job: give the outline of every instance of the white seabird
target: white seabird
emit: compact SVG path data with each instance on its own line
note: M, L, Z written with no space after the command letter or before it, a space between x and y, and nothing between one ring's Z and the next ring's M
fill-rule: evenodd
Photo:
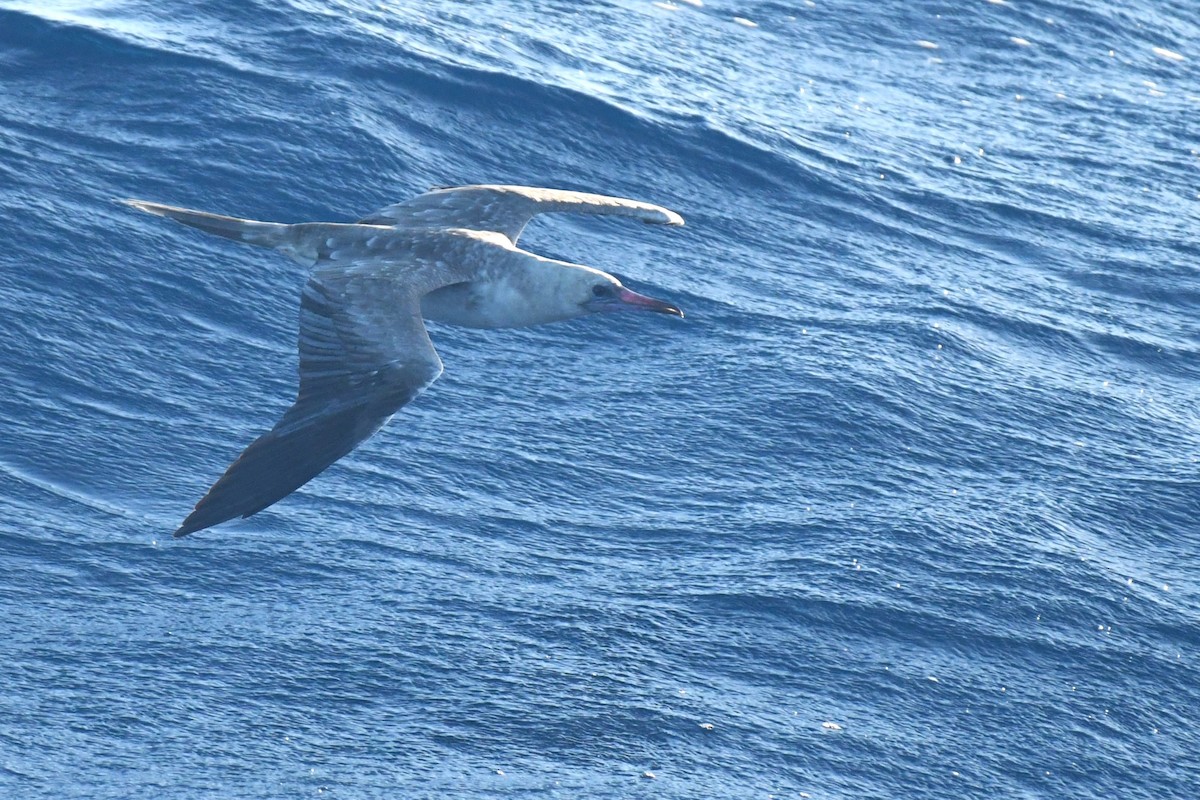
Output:
M684 316L676 306L628 290L613 276L593 268L542 257L515 247L518 237L532 216L551 211L630 216L652 224L683 225L680 215L656 205L600 195L521 186L483 185L437 189L382 209L354 224L320 223L283 224L235 218L137 200L124 200L130 206L230 239L275 249L314 269L300 299L299 386L296 401L271 430L251 443L209 490L174 534L177 538L237 517L248 517L284 498L371 436L442 373L442 364L427 334L423 319L481 328L519 327L563 320L598 312L633 310Z

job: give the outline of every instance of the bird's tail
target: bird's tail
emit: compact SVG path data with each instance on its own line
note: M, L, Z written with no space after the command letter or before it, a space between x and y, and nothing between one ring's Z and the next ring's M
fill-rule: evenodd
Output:
M249 220L181 208L141 200L127 199L121 202L145 212L172 219L181 223L225 238L271 248L277 248L285 242L285 233L290 226L284 224Z

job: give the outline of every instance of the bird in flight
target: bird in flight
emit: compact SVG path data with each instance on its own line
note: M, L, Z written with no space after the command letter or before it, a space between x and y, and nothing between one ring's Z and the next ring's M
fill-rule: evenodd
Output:
M590 267L538 256L515 246L524 227L537 213L558 212L619 215L666 225L683 225L680 215L654 204L593 194L522 186L477 185L438 189L386 207L352 224L328 223L281 224L230 217L139 200L124 200L130 206L225 238L278 250L313 270L300 298L299 385L296 400L272 429L251 443L207 492L173 535L179 538L237 517L249 517L287 496L367 439L442 374L442 364L426 332L424 319L477 328L523 327L611 311L648 311L683 317L679 307L629 290L610 274Z

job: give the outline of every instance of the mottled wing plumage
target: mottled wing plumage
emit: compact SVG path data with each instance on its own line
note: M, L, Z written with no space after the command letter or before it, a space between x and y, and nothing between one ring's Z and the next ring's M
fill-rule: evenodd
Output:
M374 434L396 412L436 379L443 369L419 315L419 299L383 276L330 268L316 272L302 293L300 327L300 380L297 398L273 429L252 443L208 492L174 535L182 536L239 516L248 517L291 493Z
M587 193L519 186L493 185L478 185L433 190L410 200L388 206L360 220L360 224L393 225L408 228L459 228L500 232L515 243L528 222L537 214L552 212L570 212L633 217L648 223L682 225L684 221L678 214L660 206L627 199Z

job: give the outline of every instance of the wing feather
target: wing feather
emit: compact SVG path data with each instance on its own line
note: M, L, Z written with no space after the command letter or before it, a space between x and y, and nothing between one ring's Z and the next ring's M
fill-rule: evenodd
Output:
M458 228L499 232L506 236L515 244L527 223L537 214L551 212L570 212L633 217L648 223L683 225L683 219L676 213L658 205L627 199L587 193L533 187L502 185L476 185L436 189L406 201L387 206L360 220L359 224L388 225L410 228Z
M302 293L300 323L300 378L297 398L273 429L254 441L211 488L175 533L178 538L238 516L249 517L295 491L380 429L394 413L418 395L440 375L442 367L419 314L419 300L382 276L359 275L345 269L315 272Z

